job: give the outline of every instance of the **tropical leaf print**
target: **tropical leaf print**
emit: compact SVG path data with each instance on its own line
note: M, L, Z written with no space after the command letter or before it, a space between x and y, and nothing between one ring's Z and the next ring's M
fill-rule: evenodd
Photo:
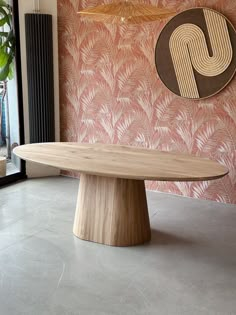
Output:
M82 9L104 3L110 3L110 0L58 0L58 13L60 76L61 141L114 143L121 144L126 144L171 152L187 153L216 160L229 169L229 175L219 180L211 181L187 183L163 182L147 182L148 189L197 198L215 200L219 202L236 203L236 78L223 90L213 97L204 100L194 101L188 100L178 97L170 92L159 79L155 66L155 47L158 36L167 21L149 23L141 25L125 25L119 26L93 22L79 16L76 12ZM188 1L166 0L143 0L144 3L170 8L178 12L194 7L207 7L215 9L223 13L236 25L236 1L228 0L192 0ZM66 172L66 175L79 176L77 172Z

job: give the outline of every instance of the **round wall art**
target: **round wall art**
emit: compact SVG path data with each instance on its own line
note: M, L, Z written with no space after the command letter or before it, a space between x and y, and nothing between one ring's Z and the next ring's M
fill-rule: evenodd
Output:
M195 99L207 98L217 93L225 87L231 81L236 69L236 33L234 28L227 18L221 14L211 9L205 8L194 8L186 11L182 12L171 19L163 29L157 41L155 54L156 66L159 77L169 90L178 95L186 98Z

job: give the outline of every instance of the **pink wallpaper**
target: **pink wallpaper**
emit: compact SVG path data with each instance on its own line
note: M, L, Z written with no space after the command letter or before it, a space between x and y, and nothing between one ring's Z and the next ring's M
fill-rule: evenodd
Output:
M194 155L214 159L225 165L230 169L230 174L226 177L217 181L186 183L149 182L146 186L150 189L204 199L209 199L229 203L236 203L236 78L221 92L215 96L201 101L193 101L182 99L169 92L158 78L155 66L154 51L158 36L165 23L155 22L138 26L117 26L85 21L76 13L79 9L111 1L81 0L58 0L59 28L60 80L61 136L62 141L113 143L126 144L151 148L160 150L190 153ZM178 12L191 7L204 6L215 9L224 14L236 26L236 1L226 0L188 0L184 1L170 0L159 0L146 1L141 2L172 8L177 8Z

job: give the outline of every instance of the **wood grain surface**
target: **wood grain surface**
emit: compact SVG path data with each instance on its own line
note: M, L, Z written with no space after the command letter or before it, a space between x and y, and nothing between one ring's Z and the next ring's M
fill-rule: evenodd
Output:
M94 144L66 143L44 143L40 144L29 144L17 147L13 151L16 155L23 159L42 164L53 166L63 170L72 170L87 174L120 178L140 179L145 180L176 181L187 181L210 180L222 177L228 173L228 170L217 162L207 159L184 154L177 154L142 148L116 145Z
M144 182L141 180L123 179L81 174L80 181L78 199L74 223L73 231L76 236L82 239L113 246L130 246L144 243L150 240L151 234Z

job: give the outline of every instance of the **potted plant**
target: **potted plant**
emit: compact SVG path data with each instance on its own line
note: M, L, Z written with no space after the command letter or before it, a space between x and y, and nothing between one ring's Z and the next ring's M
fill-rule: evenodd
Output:
M12 7L4 1L0 0L0 28L1 26L2 30L0 33L0 81L4 81L8 79L12 79L14 75L14 68L15 46L15 39L12 21Z
M8 103L7 90L7 84L8 80L11 80L14 76L14 68L15 46L15 37L13 28L12 17L12 6L7 3L3 0L0 0L0 85L2 86L2 90L0 92L1 96L0 109L0 139L1 137L1 130L2 112L4 100L6 97L6 103L5 110L7 125L6 135L7 149L7 156L9 159L11 154L10 145L10 140L9 117Z

